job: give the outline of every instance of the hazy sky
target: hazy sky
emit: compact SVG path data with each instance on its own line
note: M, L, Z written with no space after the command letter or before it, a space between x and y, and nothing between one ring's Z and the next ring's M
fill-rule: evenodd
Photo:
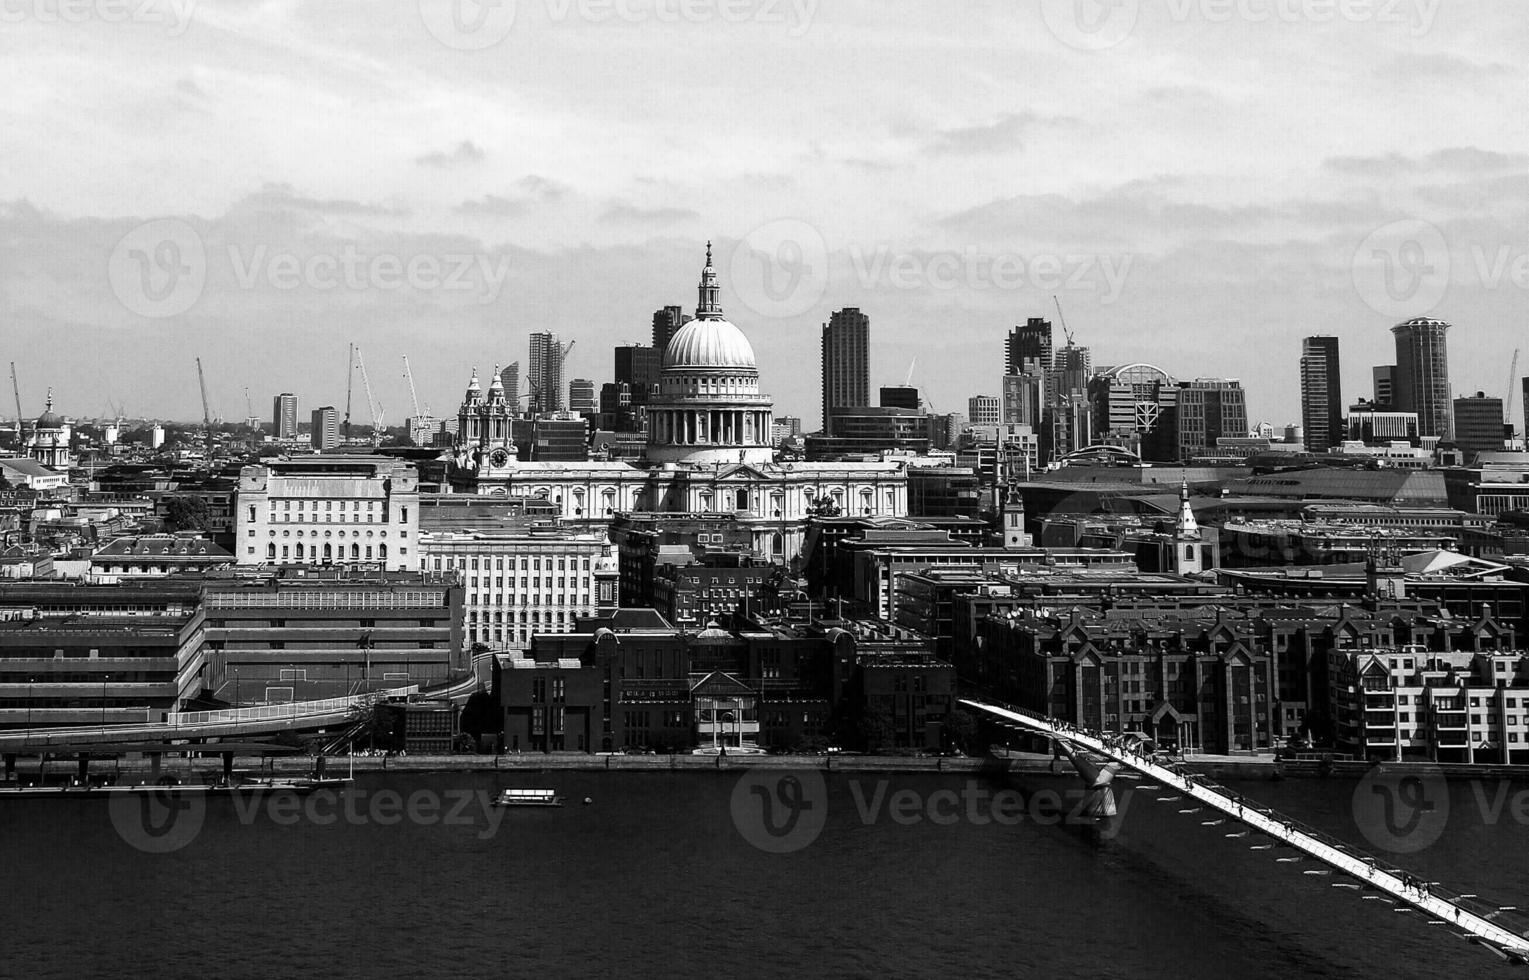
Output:
M612 344L647 340L652 310L676 302L692 309L705 240L715 240L726 313L750 335L777 412L818 422L818 332L831 310L856 305L872 317L872 386L914 377L937 411L964 411L968 394L998 393L1006 329L1032 315L1054 316L1053 292L1096 365L1148 360L1179 377L1238 376L1248 388L1252 419L1297 419L1299 338L1314 332L1341 336L1346 400L1369 393L1369 364L1391 362L1390 325L1424 313L1449 320L1456 393L1503 391L1513 347L1529 334L1529 150L1525 118L1529 7L1426 0L1149 0L1014 2L807 0L427 0L423 1L0 0L0 357L17 362L25 413L36 415L50 384L64 413L200 416L193 358L203 357L215 413L242 418L246 385L261 417L277 390L298 392L302 409L344 401L346 343L360 344L389 423L411 413L401 357L410 357L421 397L439 414L455 411L470 370L525 357L527 332L548 328L577 343L566 376L610 380Z

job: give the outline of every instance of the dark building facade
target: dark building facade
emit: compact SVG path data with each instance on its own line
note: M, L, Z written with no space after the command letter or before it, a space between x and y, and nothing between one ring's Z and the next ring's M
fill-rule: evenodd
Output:
M1343 408L1338 337L1329 335L1319 335L1304 338L1300 366L1302 411L1302 422L1306 447L1312 452L1323 452L1338 446L1343 438Z
M984 653L997 696L1026 708L1085 727L1109 731L1143 731L1161 743L1210 754L1271 748L1276 732L1270 712L1275 683L1274 659L1251 627L1238 621L1196 619L1158 622L1093 619L1076 610L1062 618L1020 614L988 618L983 627Z
M821 360L823 431L830 436L837 435L835 409L847 407L858 408L870 405L869 384L869 317L856 308L845 308L833 313L822 329Z
M1473 397L1462 397L1453 399L1454 442L1465 454L1468 461L1477 453L1502 451L1504 444L1504 418L1503 399L1487 396L1479 390Z
M669 340L692 318L686 314L681 306L667 306L654 313L652 320L652 348L661 358L668 345Z
M1007 338L1005 346L1005 374L1036 373L1052 367L1053 348L1052 341L1052 323L1044 318L1030 317L1025 325L1012 328Z
M917 409L886 407L842 407L834 409L831 416L830 435L805 437L805 451L808 461L828 461L850 456L875 454L886 451L897 451L920 455L927 454L929 447L927 416Z
M510 751L605 751L622 750L759 752L833 741L877 751L938 747L954 694L954 669L935 658L929 638L885 624L840 620L793 622L741 619L730 629L680 630L651 610L624 610L582 622L577 633L537 638L530 653L496 658L493 684L503 718L504 745Z

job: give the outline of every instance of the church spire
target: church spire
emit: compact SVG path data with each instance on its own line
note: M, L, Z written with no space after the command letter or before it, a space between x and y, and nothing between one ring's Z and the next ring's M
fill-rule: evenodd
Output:
M712 243L707 241L706 260L701 277L696 315L696 319L721 319L723 315L719 300L719 290L716 273L712 260Z
M1180 508L1175 530L1175 537L1182 539L1197 539L1201 534L1190 503L1189 490L1186 477L1181 485Z

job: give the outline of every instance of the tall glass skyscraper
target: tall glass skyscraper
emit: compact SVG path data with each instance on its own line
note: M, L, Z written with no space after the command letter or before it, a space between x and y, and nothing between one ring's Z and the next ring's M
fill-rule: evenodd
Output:
M1449 381L1446 336L1450 323L1420 316L1392 327L1396 348L1396 365L1394 387L1394 407L1396 411L1418 413L1420 436L1436 436L1444 440L1453 439L1452 395Z

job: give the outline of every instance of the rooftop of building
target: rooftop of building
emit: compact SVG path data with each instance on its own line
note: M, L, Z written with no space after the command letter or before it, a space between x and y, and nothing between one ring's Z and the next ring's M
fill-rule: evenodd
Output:
M138 615L108 616L83 614L60 617L45 617L0 619L0 636L34 635L105 636L119 641L147 636L175 636L196 617L194 613L179 614L161 613Z
M95 553L97 558L155 557L194 558L233 561L235 557L225 549L211 541L198 535L178 534L125 535L118 537Z

